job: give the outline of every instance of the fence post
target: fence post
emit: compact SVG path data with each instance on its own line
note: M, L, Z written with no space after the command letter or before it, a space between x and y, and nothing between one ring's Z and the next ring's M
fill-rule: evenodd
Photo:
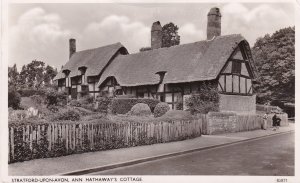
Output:
M15 158L14 153L14 129L12 126L10 129L10 139L11 145L10 143L11 147L11 152L12 160L16 159Z

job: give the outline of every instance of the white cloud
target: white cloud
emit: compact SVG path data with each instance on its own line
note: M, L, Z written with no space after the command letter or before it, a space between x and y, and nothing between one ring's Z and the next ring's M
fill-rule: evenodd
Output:
M283 9L277 7L277 8L268 4L261 4L251 9L242 4L238 3L231 3L226 5L221 9L222 17L222 34L228 34L237 33L241 34L246 37L246 39L250 42L251 46L259 36L263 36L268 33L271 34L280 29L294 24L294 19L287 14Z
M89 47L110 44L117 42L121 42L130 52L137 52L141 47L150 46L150 28L146 26L141 22L137 21L131 21L127 16L111 15L106 17L105 17L99 22L93 22L89 24L85 29L82 38L83 44Z
M197 28L193 23L186 23L180 27L178 32L181 37L181 44L193 42L205 39L205 34L204 30L198 29Z
M29 62L34 59L39 59L45 62L50 62L50 61L58 63L62 59L55 56L59 51L63 41L70 35L70 31L62 28L62 20L58 14L48 13L43 9L39 7L37 7L29 10L22 14L19 18L16 24L10 29L9 36L9 62L13 63L17 62L20 66ZM51 60L45 60L46 58Z

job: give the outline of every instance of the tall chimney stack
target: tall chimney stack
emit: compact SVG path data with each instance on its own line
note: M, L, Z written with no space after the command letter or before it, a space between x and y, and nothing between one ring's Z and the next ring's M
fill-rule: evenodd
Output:
M157 49L162 47L162 29L161 25L159 21L157 21L152 24L151 33L151 48L153 49Z
M212 8L211 8L207 16L208 16L207 23L207 40L209 40L213 38L213 37L220 36L221 34L221 16L220 9L216 7Z
M71 38L70 40L69 38L69 58L71 58L71 57L76 51L76 39Z

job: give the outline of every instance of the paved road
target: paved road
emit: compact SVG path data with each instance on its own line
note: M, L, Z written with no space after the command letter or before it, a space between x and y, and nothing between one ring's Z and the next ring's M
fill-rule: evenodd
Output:
M251 175L290 176L294 175L294 133L288 133L262 139L224 147L196 152L174 157L154 161L116 169L93 173L93 175Z

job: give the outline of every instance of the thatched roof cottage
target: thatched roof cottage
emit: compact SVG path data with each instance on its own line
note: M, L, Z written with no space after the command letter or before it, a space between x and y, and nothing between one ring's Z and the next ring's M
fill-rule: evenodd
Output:
M125 47L120 43L105 46L93 49L76 52L75 39L70 39L70 59L54 79L58 81L59 90L66 90L74 98L80 97L87 94L95 97L99 95L129 95L139 98L156 98L169 104L172 109L176 109L178 103L184 101L186 97L199 91L204 82L208 82L218 88L220 99L220 111L255 112L255 95L253 94L252 81L255 77L253 60L248 42L242 36L237 34L221 36L221 14L218 8L212 8L208 14L207 35L207 40L165 48L161 48L162 42L162 29L159 22L154 22L152 26L151 35L151 50L132 54L129 54Z

